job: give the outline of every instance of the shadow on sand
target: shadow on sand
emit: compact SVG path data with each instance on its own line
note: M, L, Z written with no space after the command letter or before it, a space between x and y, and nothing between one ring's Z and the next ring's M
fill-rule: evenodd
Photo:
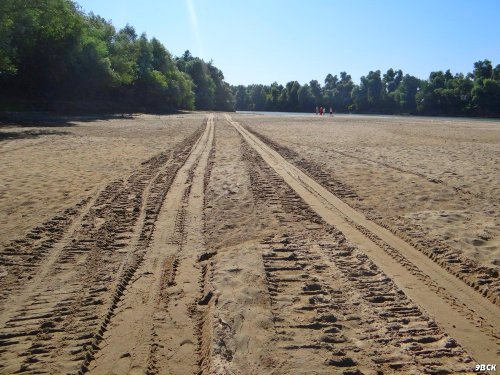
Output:
M42 127L53 128L77 126L77 122L89 122L99 120L130 119L134 117L132 114L111 114L89 115L63 115L48 113L34 112L30 113L16 112L8 112L6 113L0 113L0 129L4 128L21 127L34 127L38 128Z
M9 130L15 128L68 128L78 126L78 122L89 122L99 120L128 119L132 119L134 115L128 114L119 114L87 115L62 115L49 113L35 112L8 112L6 113L0 113L0 141L36 138L48 135L67 135L72 133L68 131L41 129L33 129L22 131L19 130L15 131Z
M10 131L6 129L21 128L68 128L78 126L78 123L84 122L103 121L114 120L118 119L125 120L129 120L134 119L137 114L125 113L114 113L83 115L76 114L72 115L62 114L56 114L48 112L0 112L0 141L20 139L35 138L47 135L67 135L72 133L67 131L37 129L22 131ZM167 112L147 112L148 114L161 115L169 115L186 113L183 111Z
M14 132L4 131L0 129L0 142L8 140L29 139L37 138L42 136L49 135L67 135L72 133L65 131L41 130L31 130Z

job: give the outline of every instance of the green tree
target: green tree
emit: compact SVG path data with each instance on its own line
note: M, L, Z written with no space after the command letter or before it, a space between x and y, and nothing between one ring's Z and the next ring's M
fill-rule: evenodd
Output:
M242 85L238 85L236 88L235 101L235 109L238 110L249 110L249 100L246 87Z
M235 100L232 92L229 85L224 80L224 76L221 70L214 66L212 62L209 62L207 65L211 77L215 84L214 109L218 110L222 110L229 111L234 109Z
M298 93L300 88L300 84L296 81L291 81L286 84L286 91L287 95L286 102L286 110L290 111L295 112L299 111L299 98Z
M353 90L355 86L350 75L345 72L340 72L340 80L336 86L338 92L336 96L338 98L336 101L335 110L338 112L347 112L353 103Z
M309 88L311 93L312 93L314 99L315 105L322 105L323 93L321 86L317 80L311 80L309 84ZM299 101L300 103L300 98Z
M367 98L370 111L374 112L379 111L382 106L384 93L380 70L375 71L370 71L367 77L366 87L367 91Z
M17 70L15 49L12 43L13 33L16 19L17 5L15 0L3 0L0 4L0 78L7 74L15 74Z
M266 100L266 110L269 110L274 111L279 110L279 100L283 86L278 84L277 82L273 82L269 88L269 89Z
M333 76L332 74L328 74L325 78L324 82L325 84L325 89L330 90L334 90L336 87L338 82L338 78L337 75Z
M474 83L474 85L471 93L472 97L472 104L477 114L484 115L490 116L495 115L500 115L500 82L489 78L485 79L481 79L479 83Z
M110 57L112 68L117 74L120 84L125 87L130 87L137 78L137 64L138 44L136 43L137 36L133 27L128 24L126 27L120 30L115 37L110 49Z
M499 79L500 81L500 64L499 64L494 68L492 77L493 79L498 81Z
M486 59L485 60L479 61L474 63L474 68L473 72L475 80L485 79L492 78L493 70L491 61L490 61Z
M399 96L396 92L397 88L398 89L403 77L403 73L402 70L395 71L394 69L390 68L383 76L382 80L384 88L384 94L385 102L383 106L385 111L389 113L393 113L399 111Z
M84 26L84 19L77 10L74 2L59 0L42 0L30 2L24 1L20 3L8 0L1 6L6 8L7 14L2 16L2 26L9 25L10 33L0 39L2 44L8 43L7 49L2 48L3 64L9 72L17 72L11 86L17 87L23 95L33 98L39 97L50 98L62 95L72 67L73 56L77 53Z
M443 114L442 107L443 100L442 91L445 87L446 80L445 75L441 70L436 72L431 72L427 81L422 83L422 88L416 96L417 106L418 111L425 114L434 115Z
M83 99L105 99L109 94L110 89L119 83L119 77L112 68L109 50L113 42L116 32L112 24L102 18L91 13L85 19L83 31L77 52L73 58L72 69L67 81L68 92L72 89L74 96Z
M205 63L200 58L195 58L186 62L185 67L186 71L194 82L195 90L194 88L195 96L195 107L198 109L213 109L215 102L215 92L216 86L209 73L209 71Z
M393 97L397 98L397 102L398 106L402 112L407 113L415 114L417 112L416 97L417 92L420 90L421 83L419 79L406 73L401 82L395 92L394 91L395 96Z
M249 94L251 102L253 103L252 110L259 111L265 110L266 100L266 95L265 90L263 85L251 85L250 88L250 92Z
M313 94L313 91L309 85L305 84L299 88L297 92L298 98L299 110L303 112L312 112L317 102L316 99Z

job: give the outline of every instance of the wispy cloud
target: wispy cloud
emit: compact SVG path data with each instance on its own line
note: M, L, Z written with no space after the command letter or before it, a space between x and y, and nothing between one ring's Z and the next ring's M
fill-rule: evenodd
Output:
M193 1L194 0L186 0L186 3L188 8L191 26L195 39L197 51L197 55L201 57L204 55L202 41L199 29L198 21L195 8Z

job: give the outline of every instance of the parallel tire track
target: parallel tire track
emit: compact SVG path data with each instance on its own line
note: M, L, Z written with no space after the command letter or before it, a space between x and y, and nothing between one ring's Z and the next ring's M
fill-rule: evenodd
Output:
M187 157L192 146L199 136L201 128L171 151L162 153L142 163L138 170L125 179L116 181L107 186L91 204L72 233L67 234L72 238L54 257L43 272L43 277L36 279L36 285L21 285L12 298L20 298L24 301L19 308L2 312L0 332L0 373L69 373L84 372L95 351L112 316L112 310L125 286L133 274L133 262L127 263L131 259L140 259L140 251L150 240L157 212L177 170Z
M203 333L205 307L209 301L203 294L208 294L206 287L208 280L208 265L204 257L203 212L205 181L214 135L213 115L209 115L204 132L193 147L185 161L178 170L167 193L162 199L161 209L154 221L154 231L150 242L143 249L141 258L132 261L133 269L128 282L120 288L121 292L110 315L110 321L102 337L105 346L96 348L86 368L92 373L106 373L110 371L125 372L136 371L149 374L164 373L192 373L199 372L204 362L204 349L210 341Z
M408 242L442 267L459 278L496 304L500 306L500 279L498 270L493 267L484 266L473 260L464 256L448 245L435 239L430 241L428 236L415 228L400 228L371 213L365 213L381 226L389 230L399 237ZM320 167L313 162L304 159L298 154L292 150L279 144L254 130L249 130L282 155L320 183L333 194L341 198L356 198L357 196L353 189L334 178L330 175L322 171ZM457 191L465 194L464 199L470 199L471 192L458 190L454 187L446 185ZM391 167L383 163L376 163L405 173L415 174L402 169ZM329 150L347 156L351 155L339 151ZM376 162L368 159L357 158L364 161ZM430 180L422 175L414 174L423 178ZM475 198L486 199L480 195Z
M23 287L24 283L32 279L39 271L41 265L47 257L58 244L64 241L64 237L71 231L70 226L84 213L89 209L88 204L91 198L86 198L74 206L66 209L52 218L30 230L27 235L22 238L13 240L6 244L0 252L0 301L2 303L12 295L17 293L19 289Z
M411 302L391 280L366 256L348 242L342 233L322 221L249 146L243 146L244 154L249 166L252 188L261 203L272 208L285 229L279 234L272 235L262 242L264 267L275 325L274 351L270 356L275 359L272 367L282 373L342 373L346 374L379 373L463 373L470 372L472 360L454 340L446 335L418 306Z
M424 255L385 229L368 220L360 213L354 210L297 168L286 161L283 157L226 115L227 120L238 130L243 137L278 174L309 206L328 223L338 229L355 245L381 268L411 298L431 314L446 331L456 338L466 350L478 360L486 363L497 355L498 341L498 333L496 327L500 326L500 314L498 308L461 281L443 270ZM392 248L397 250L405 259L445 290L454 299L463 303L459 306L449 303L412 273L356 228L353 223L361 226L378 237ZM478 316L490 329L482 331L478 329L474 320Z

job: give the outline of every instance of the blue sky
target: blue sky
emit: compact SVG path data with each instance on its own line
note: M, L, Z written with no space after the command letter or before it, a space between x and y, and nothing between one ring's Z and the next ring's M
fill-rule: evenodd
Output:
M111 21L118 29L129 23L139 33L146 32L149 37L157 37L172 54L178 56L188 49L196 56L200 56L206 61L213 60L215 65L222 70L227 81L232 84L271 83L275 81L283 84L294 79L303 84L315 78L322 83L328 73L336 74L345 70L358 83L361 76L378 69L384 72L390 67L426 79L431 71L451 69L452 73L473 71L473 62L488 58L495 65L500 63L500 0L378 0L318 0L314 1L286 0L141 0L76 0L86 12L92 11Z

